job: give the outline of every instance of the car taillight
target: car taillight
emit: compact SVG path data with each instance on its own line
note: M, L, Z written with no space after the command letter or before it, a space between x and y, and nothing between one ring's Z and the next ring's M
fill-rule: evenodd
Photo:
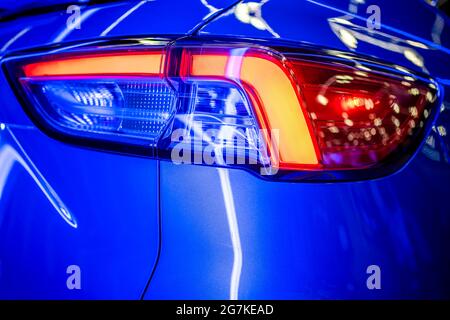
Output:
M20 95L25 98L25 108L36 123L48 133L65 141L94 144L98 147L171 159L176 162L243 167L269 177L292 179L324 177L342 179L378 176L391 172L407 160L425 135L438 101L438 87L432 80L405 70L360 59L347 59L326 53L303 53L298 49L261 47L256 45L176 42L162 46L103 46L61 51L7 59L7 67ZM355 172L366 172L359 176Z

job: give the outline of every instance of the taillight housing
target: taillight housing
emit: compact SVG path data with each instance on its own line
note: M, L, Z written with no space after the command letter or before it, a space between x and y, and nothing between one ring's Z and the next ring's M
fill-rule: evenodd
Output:
M394 172L412 156L430 127L439 101L439 87L434 80L402 68L333 51L315 49L253 43L232 43L228 41L183 40L171 42L142 40L111 43L112 42L32 53L6 59L6 69L26 111L37 125L53 137L72 143L170 160L174 162L244 168L268 179L295 180L349 180L373 178Z

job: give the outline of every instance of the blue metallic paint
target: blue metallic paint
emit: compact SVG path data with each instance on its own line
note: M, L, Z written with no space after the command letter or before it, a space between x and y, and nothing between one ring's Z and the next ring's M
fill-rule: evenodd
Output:
M7 169L3 164L1 175L6 175L0 210L0 255L1 259L0 298L139 298L152 269L157 254L158 240L156 162L150 160L115 155L76 148L50 139L34 128L7 126L7 130L1 131L0 142L2 151L9 147L29 158L75 217L77 224L75 229L64 221L48 200L31 174L17 160L8 173L3 171ZM83 282L81 291L66 290L66 268L70 265L80 265L82 272ZM9 129L20 144L14 144Z
M380 298L436 298L448 295L448 268L450 261L446 248L450 240L448 228L450 222L445 202L448 192L445 186L450 180L449 163L432 160L420 153L410 165L400 173L385 179L355 183L325 184L278 183L263 181L244 172L235 170L230 171L230 184L234 195L243 255L243 264L239 297L245 299L288 299L305 298L309 299ZM219 275L211 279L211 275L231 274L232 256L228 253L232 246L230 239L224 239L226 213L217 169L204 167L185 167L161 162L162 247L160 260L146 298L225 298L230 279ZM372 264L380 265L383 272L382 291L371 291L366 288L366 267ZM179 195L178 200L173 197L174 192Z
M263 181L243 171L173 164L169 162L105 153L67 145L53 140L36 129L21 109L4 78L0 74L0 121L6 125L0 133L0 151L7 147L25 153L76 218L78 228L73 228L62 219L23 166L15 165L7 173L0 204L0 298L139 298L143 293L159 253L159 259L144 297L150 299L237 298L232 285L238 286L237 297L244 299L271 298L281 299L320 298L450 298L450 261L447 248L450 238L450 225L448 205L450 141L443 131L450 124L448 96L436 125L421 150L400 173L378 180L336 184L284 183ZM266 24L265 31L243 23L235 11L224 13L201 29L200 35L228 35L271 40L277 37L370 55L400 66L426 72L448 84L450 80L448 21L439 35L442 44L437 43L434 25L438 19L449 21L419 2L406 6L385 1L373 1L382 7L382 30L369 32L363 19L351 18L355 3L351 1L304 1L272 0L263 4L261 14ZM146 2L107 34L113 36L176 34L181 36L198 26L211 10L198 1L171 1ZM24 29L30 28L8 47L6 52L51 44L65 30L66 12L56 12L0 23L0 49ZM73 30L60 41L93 40L138 2L126 2L87 8L100 8L84 21L83 28ZM79 264L83 273L83 288L79 291L67 291L65 268L71 264ZM369 291L366 287L366 267L371 264L380 265L382 272L382 290ZM352 22L350 29L362 36L356 48L348 47L333 30L350 27L337 17ZM408 60L404 50L411 50L419 60ZM360 17L365 18L365 6L356 6ZM411 19L398 18L400 10ZM218 9L231 3L222 1Z

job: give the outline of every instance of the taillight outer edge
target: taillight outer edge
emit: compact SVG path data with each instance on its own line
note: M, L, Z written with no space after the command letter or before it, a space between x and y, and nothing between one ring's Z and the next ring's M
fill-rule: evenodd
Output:
M255 169L248 166L235 166L246 170L265 180L298 181L312 182L317 181L349 181L381 178L401 170L405 165L411 161L420 148L431 129L438 115L438 111L443 99L443 87L432 78L407 70L409 74L424 82L431 83L436 87L436 100L431 108L431 113L419 135L415 140L413 146L409 146L407 150L389 156L381 162L372 167L359 170L309 170L303 171L283 170L272 176L261 176ZM164 152L160 152L155 148L150 148L146 146L132 146L114 141L105 141L77 136L62 132L49 126L34 109L34 107L29 100L25 98L24 90L18 83L16 78L17 67L26 61L47 55L48 52L39 50L22 56L9 56L2 60L2 68L24 110L38 128L50 136L58 140L97 150L109 151L154 158L158 157L163 160L168 160ZM321 52L312 56L310 51L302 55L300 47L294 54L306 59L313 59L317 57L351 65L355 62L351 59L336 59L332 56L328 57ZM365 59L365 62L357 62L366 65L368 60L371 67L375 66L375 70L400 75L406 75L387 64ZM224 46L223 42L203 43L187 39L173 43L177 46ZM270 52L275 52L264 42L260 43L256 41L252 43L245 43L246 46ZM291 53L287 50L278 54L283 57L288 57ZM240 46L245 45L240 42L236 44L227 42L226 46ZM169 51L168 42L163 48L167 58ZM110 48L111 42L105 41L104 44ZM101 49L101 45L88 50ZM163 66L167 66L168 59L166 59ZM70 49L66 54L71 54ZM134 45L131 49L137 49ZM77 52L81 49L77 46ZM63 49L61 52L66 53Z

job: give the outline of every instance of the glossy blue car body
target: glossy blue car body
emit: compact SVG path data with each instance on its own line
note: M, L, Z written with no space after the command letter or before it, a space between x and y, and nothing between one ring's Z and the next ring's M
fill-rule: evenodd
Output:
M449 150L450 98L446 93L450 88L450 22L445 15L422 1L382 1L322 0L312 1L272 0L253 3L246 1L157 0L153 1L122 1L81 6L81 29L68 29L66 23L69 14L64 8L17 16L0 22L0 57L22 50L53 44L116 37L187 36L191 35L264 39L268 42L278 39L307 43L368 56L431 75L442 87L443 103L433 129L409 163L396 173L380 179L339 183L294 183L265 181L243 170L191 165L177 165L170 162L94 150L54 140L39 130L24 112L2 71L0 79L0 298L53 299L350 299L450 298L450 212L449 208L450 182ZM369 4L381 7L381 30L370 30L366 24ZM366 284L369 265L378 265L381 271L381 290L369 290ZM67 267L73 265L80 266L82 289L69 291ZM356 36L357 46L350 46L339 35L342 28ZM5 1L4 7L17 8L13 1ZM251 10L246 20L242 10Z

